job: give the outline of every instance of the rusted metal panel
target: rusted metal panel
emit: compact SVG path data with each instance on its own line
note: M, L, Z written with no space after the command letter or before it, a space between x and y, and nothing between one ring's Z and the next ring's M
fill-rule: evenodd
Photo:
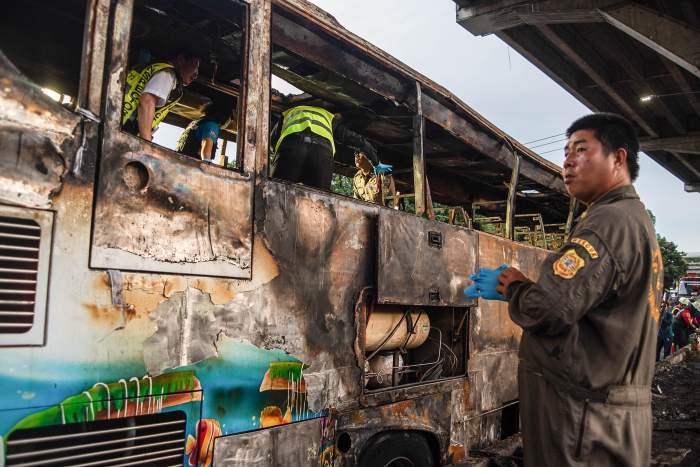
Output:
M474 400L474 410L481 412L495 409L507 402L518 398L517 375L518 358L517 351L506 351L483 353L472 356L469 361L469 374L477 395Z
M64 173L70 168L80 132L80 117L53 101L16 69L0 51L0 202L22 205L37 208L47 208L51 206L53 196L61 190Z
M450 443L452 392L452 388L458 387L463 380L459 380L452 383L451 388L446 388L442 391L426 395L419 392L413 395L389 404L339 414L336 433L348 433L351 440L350 450L341 457L346 465L356 465L363 450L374 435L386 431L415 431L422 432L436 441L441 457L441 465L446 465L448 448Z
M83 52L84 58L82 62L81 77L78 99L78 105L96 115L100 114L101 99L102 95L106 52L108 35L107 34L110 0L89 0L86 9L86 19L84 29Z
M470 340L470 354L507 350L517 350L521 332L520 328L511 321L508 312L508 306L506 302L479 299L478 307L472 313ZM504 264L508 264L518 268L527 276L533 279L538 277L540 264L550 252L524 244L513 242L503 238L479 231L479 267L494 268Z
M345 389L332 393L332 388L341 388L348 383L359 392L360 370L353 349L355 335L353 331L354 305L360 290L372 285L376 218L379 207L323 192L269 179L262 186L262 196L256 203L256 225L278 266L279 276L261 294L251 295L250 314L262 322L255 332L285 335L285 350L295 355L302 355L306 362L322 360L318 366L313 365L311 370L335 368L348 368L348 375L358 380L338 380L335 373L319 373L310 384L315 384L320 388L328 388L329 405L347 404ZM286 318L281 318L278 310L286 310ZM261 302L268 312L261 316Z
M417 107L416 114L413 118L413 182L414 192L415 212L417 216L422 216L426 209L426 188L427 182L425 173L424 150L424 142L425 124L422 113L421 97L422 93L420 83L415 82Z
M260 177L267 177L270 100L270 32L271 2L267 0L251 0L249 4L249 19L248 44L246 68L247 78L245 85L245 111L241 116L244 121L239 122L239 127L244 129L243 139L238 139L245 142L243 149L243 163L244 171L248 173L255 173Z
M314 466L318 465L320 442L322 438L322 428L323 418L316 419L239 435L220 437L215 440L213 461L214 465L222 467L251 467Z
M522 330L509 318L507 302L479 299L478 307L473 309L470 322L470 356L468 362L468 372L470 383L469 410L465 419L466 437L472 445L481 445L498 439L499 434L498 423L500 415L499 408L510 401L518 398L517 373L518 361L518 349ZM550 252L524 244L518 243L479 231L479 267L495 268L502 264L508 264L518 268L527 276L536 281L539 274L540 265ZM497 411L489 417L482 417L483 412Z
M119 135L125 144L106 144L101 164L94 221L91 267L206 275L228 277L249 278L251 273L252 227L252 179L241 174L199 162L141 142L127 135Z
M382 210L379 219L378 266L377 277L379 302L413 305L465 306L474 304L474 300L466 297L463 293L463 288L470 274L476 272L477 262L477 234L473 231L439 222L431 221L391 210Z
M375 407L408 399L442 393L449 392L460 386L464 380L463 378L453 378L451 379L438 381L406 387L402 387L398 388L363 394L360 400L360 405L367 407Z

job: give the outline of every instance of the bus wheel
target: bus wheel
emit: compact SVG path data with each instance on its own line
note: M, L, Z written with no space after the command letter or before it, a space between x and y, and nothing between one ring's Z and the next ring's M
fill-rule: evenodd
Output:
M364 450L360 458L359 467L434 467L433 455L427 440L423 435L413 432L400 432L386 432L375 436Z

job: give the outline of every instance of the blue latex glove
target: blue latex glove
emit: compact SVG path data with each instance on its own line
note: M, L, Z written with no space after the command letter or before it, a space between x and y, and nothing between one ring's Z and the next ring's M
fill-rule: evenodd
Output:
M375 166L374 167L374 171L375 175L387 174L392 172L393 170L393 165L385 164L384 164L380 162Z
M509 265L504 264L495 269L481 268L476 274L472 274L469 278L474 282L474 284L464 289L464 294L471 298L482 298L490 300L494 300L507 301L507 298L497 292L496 288L498 285L498 277L502 271L510 267Z

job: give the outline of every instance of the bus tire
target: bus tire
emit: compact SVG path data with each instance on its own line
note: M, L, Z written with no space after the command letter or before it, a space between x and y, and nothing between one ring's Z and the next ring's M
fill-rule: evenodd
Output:
M359 467L434 467L433 453L428 442L424 436L416 432L402 431L380 433L372 438L360 457Z

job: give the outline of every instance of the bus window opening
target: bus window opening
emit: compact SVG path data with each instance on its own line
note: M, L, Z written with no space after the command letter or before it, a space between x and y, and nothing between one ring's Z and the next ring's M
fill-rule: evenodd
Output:
M204 6L191 2L153 2L147 0L136 2L129 51L129 69L124 87L124 96L121 119L122 130L196 159L230 168L241 168L240 153L237 143L239 123L242 112L241 97L244 81L247 17L247 8L243 2L213 2Z

